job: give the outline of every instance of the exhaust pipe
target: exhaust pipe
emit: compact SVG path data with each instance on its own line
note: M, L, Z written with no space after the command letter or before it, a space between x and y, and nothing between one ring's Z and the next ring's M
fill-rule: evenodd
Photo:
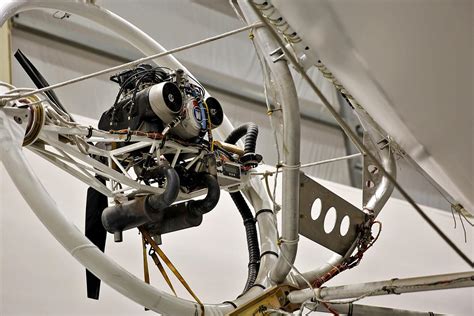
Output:
M105 229L116 236L117 241L121 240L120 235L122 231L137 227L144 225L152 234L163 234L201 225L203 215L212 210L218 203L220 196L220 187L215 177L209 174L202 175L201 182L208 190L207 194L203 200L193 200L170 206L176 199L180 188L179 176L173 168L166 166L163 171L168 183L164 193L160 195L154 194L136 198L130 201L110 207L106 208L102 214L102 223Z
M162 195L155 194L139 197L127 202L109 207L104 210L101 218L104 228L111 233L119 233L126 230L140 226L151 221L161 221L164 215L163 210L171 205L176 199L179 193L180 183L179 177L176 171L172 168L168 166L164 166L158 171L166 177L167 185L165 190Z

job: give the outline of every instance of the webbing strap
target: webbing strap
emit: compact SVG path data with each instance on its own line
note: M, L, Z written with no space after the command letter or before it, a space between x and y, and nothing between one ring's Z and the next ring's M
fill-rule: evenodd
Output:
M173 286L169 277L159 259L155 251L153 251L149 253L153 260L160 271L163 277L174 294L176 297L177 295L177 294Z
M143 259L144 277L144 282L148 284L150 284L149 270L148 266L147 251L147 246L146 248L147 243L142 234L142 241L143 255ZM145 307L145 311L148 311L149 309Z
M168 275L156 254L154 249L152 247L148 253L152 258L159 270L163 277L174 294L176 296L178 295L177 294L174 288ZM146 245L149 244L144 235L142 233L143 249L144 273L144 279L145 283L150 284L147 255L147 250Z
M142 234L143 257L144 273L144 282L148 284L150 284L149 270L148 265L147 253L147 249L146 247L147 243L145 239Z
M165 278L173 291L175 292L170 282L164 269L156 254L158 255L181 283L200 306L203 316L205 311L203 303L201 301L193 291L183 277L176 268L170 260L161 249L158 245L151 237L147 231L143 227L138 227L144 239L151 247L154 251L154 256L150 254Z

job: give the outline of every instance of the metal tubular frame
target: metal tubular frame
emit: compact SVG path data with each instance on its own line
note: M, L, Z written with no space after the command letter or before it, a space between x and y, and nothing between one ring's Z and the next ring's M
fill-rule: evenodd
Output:
M330 308L340 314L345 314L355 316L440 316L444 314L437 314L429 311L425 312L398 309L383 307L367 305L355 304L349 303L351 304L338 304L330 305ZM332 313L323 305L318 305L315 310L319 312Z
M303 273L303 279L300 275L292 273L289 279L296 283L300 287L307 287L307 281L312 282L328 272L335 266L343 262L349 256L350 256L359 239L355 239L352 247L345 256L335 254L323 265L311 271ZM379 183L375 193L370 199L367 209L373 210L380 211L393 191L393 185L384 174L382 181ZM260 19L264 18L270 21L270 24L274 25L278 30L280 25L287 25L289 28L280 31L281 34L292 34L294 32L276 8L270 7L270 15L265 15L261 12ZM382 157L381 161L382 165L390 171L396 170L394 158L389 146L381 149L378 154ZM294 44L290 39L290 45L295 53L296 57L299 61L306 60L304 56L306 44L299 38ZM255 7L262 6L265 1L261 0L249 0L252 2L251 11L254 11ZM266 29L261 29L254 32L265 32L269 36L269 40L275 40L273 35ZM366 126L371 135L378 135L372 126ZM247 23L256 23L255 14L254 19ZM272 6L267 1L266 6ZM279 21L276 25L272 21Z
M367 195L367 200L364 202L363 209L371 213L376 217L380 212L393 192L394 188L394 183L387 178L386 173L383 173L379 182L375 184L376 186L370 194L364 191L364 195ZM391 174L396 179L397 172L396 161L392 150L389 144L382 142L387 139L383 137L379 141L380 136L373 132L370 132L370 128L367 128L366 137L374 140L374 155L381 160L378 160L387 173ZM363 185L363 191L370 189L366 182L368 180L363 177L364 182ZM370 162L370 158L364 155L364 168L368 168L370 165L366 165L366 161ZM364 174L370 171L368 170L364 170Z
M103 253L84 236L77 227L68 220L59 209L40 182L24 156L21 147L26 124L18 125L11 116L7 116L4 111L0 111L0 138L2 146L0 157L13 182L42 223L70 254L84 266L116 290L139 304L159 313L174 315L179 314L190 314L199 313L200 308L197 303L175 297L159 290L145 283L124 269ZM206 305L206 315L219 315L233 309L230 305L221 304L217 305Z
M62 134L67 128L53 126L49 125L44 127L39 138L44 142L31 145L32 150L60 168L67 172L111 198L118 194L123 194L129 191L136 190L142 192L155 193L162 194L163 188L145 185L141 184L132 178L127 167L121 164L118 157L125 154L141 148L150 147L150 150L157 151L157 157L164 153L169 154L174 154L176 158L179 154L184 152L191 153L200 153L201 149L194 147L187 147L172 141L168 141L159 153L156 145L161 142L142 136L132 136L131 140L137 142L117 149L106 150L100 148L96 145L89 144L88 151L94 155L104 157L108 160L108 164L104 164L82 153L76 146L59 141L58 138L61 134L67 136L76 135L80 136L84 133L75 133L71 131ZM94 131L94 142L98 143L119 142L125 142L125 137L118 135L114 135L101 131ZM178 201L188 199L206 193L202 189L188 194L180 192L178 197ZM110 185L108 189L99 181L93 181L95 174L98 174L110 180ZM45 145L51 146L56 152L48 149ZM114 163L119 169L111 168ZM83 174L78 174L78 169Z
M141 305L162 314L200 314L200 308L197 303L171 296L146 284L126 271L100 251L72 224L67 220L44 189L28 164L21 150L21 139L24 134L24 125L22 130L15 130L16 124L0 110L4 119L0 121L5 126L0 126L0 137L2 145L1 159L15 184L25 199L37 216L54 237L84 266L116 290ZM45 0L36 1L20 0L8 0L0 3L0 25L2 25L12 16L23 11L43 8L56 9L72 13L96 22L113 31L146 55L151 55L165 50L162 46L129 22L89 1L69 1L53 2ZM250 185L244 192L256 192L260 194L253 194L252 203L255 209L259 210L261 205L271 205L266 196L262 184L257 181L251 181ZM232 306L228 304L205 304L205 315L220 315L232 310ZM180 68L189 73L183 65L170 55L166 55L159 59L160 65L172 68ZM226 116L220 127L214 131L217 136L222 139L234 129ZM259 233L264 236L272 236L273 227L263 220L259 222ZM53 163L63 166L69 158L58 156ZM266 239L267 248L272 249L276 247L276 239ZM75 172L66 167L66 171L74 173L80 177L87 177L81 169ZM77 152L67 147L63 147L64 152L74 157ZM89 164L100 169L104 166L91 158ZM115 171L107 170L122 180L128 180L125 176ZM66 135L72 133L71 129L67 128L63 131ZM109 137L109 141L116 141L115 137ZM50 137L48 141L55 142L54 137ZM43 152L43 156L53 157ZM57 134L61 133L61 128L58 128ZM99 140L90 138L90 142ZM19 170L25 171L20 176ZM78 168L87 169L83 165ZM103 187L97 187L104 191Z
M2 146L0 157L15 184L35 213L56 239L83 265L119 292L140 304L162 314L200 314L200 307L197 303L174 297L158 290L136 278L102 253L64 217L30 168L21 150L25 124L18 125L4 111L0 111L0 142ZM262 259L256 283L266 287L286 281L294 282L303 289L307 284L289 273L297 253L298 233L299 167L300 141L298 99L291 74L283 52L289 53L285 47L279 50L280 44L269 29L259 28L254 30L256 42L279 88L278 96L282 106L284 127L283 134L283 222L282 236L278 235L275 215L269 212L259 214L258 221ZM130 139L140 143L113 150L105 150L91 145L89 153L108 158L109 167L84 154L78 147L58 141L58 135L83 136L90 134L87 129L75 127L44 126L39 138L56 150L52 151L42 145L34 145L30 147L34 152L110 197L133 190L160 193L162 189L141 185L134 181L128 173L128 167L121 164L117 157L130 151L149 146L151 151L157 150L157 141L145 137L132 135ZM16 13L37 8L51 8L73 13L96 22L114 31L146 55L164 52L164 48L140 30L125 20L89 1L65 1L52 3L48 1L8 0L0 3L0 25ZM316 295L319 299L329 299L360 296L392 294L387 292L387 288L398 293L468 286L474 286L474 276L472 272L460 274L375 282L352 286L299 290L289 294L290 301L300 303ZM252 204L255 210L271 209L272 205L260 181L254 176L242 191ZM367 201L366 208L378 214L393 190L394 180L388 178L381 182L374 195ZM325 265L302 275L311 281L319 277L344 260L345 256L334 255ZM392 151L388 147L380 148L378 164L391 174L395 167ZM103 143L124 141L124 137L100 131L93 130L88 141ZM175 154L174 165L179 154L185 151L200 152L199 148L187 147L168 140L163 151ZM243 13L250 25L258 21L259 17L252 4L245 0L238 0ZM220 315L233 310L229 303L219 304L205 304L205 315ZM233 303L239 306L262 293L261 287L254 287ZM160 65L175 68L186 69L171 55L160 57ZM232 126L225 116L223 124L215 132L222 139L233 130ZM300 62L303 55L304 43L299 39L293 43L294 53ZM109 189L94 178L95 173L105 176L114 182ZM373 137L381 134L376 123L370 125L368 129ZM180 194L179 199L187 199L205 192L197 192L192 194ZM277 10L270 15L273 20L280 16ZM277 241L279 236L282 243L278 248ZM194 160L189 162L188 167L193 167ZM280 251L279 258L272 254ZM446 285L450 280L456 283ZM263 1L253 0L255 4ZM459 278L468 278L458 282ZM112 163L119 169L112 168ZM123 186L117 190L119 183Z
M275 266L270 273L271 280L275 283L280 283L284 281L291 269L291 265L295 260L297 251L298 239L299 216L298 212L299 202L299 180L300 150L300 118L298 100L295 85L286 60L279 55L274 57L277 53L279 46L265 27L254 30L257 49L261 49L264 58L271 72L276 84L279 89L278 93L282 109L283 123L283 143L282 147L283 155L283 165L289 167L283 169L283 190L282 213L281 254ZM239 1L240 7L248 24L252 24L258 20L258 17L253 11L248 2L243 1Z
M309 299L313 298L322 302L339 299L360 298L371 296L397 294L457 288L470 287L474 287L474 271L429 276L400 279L396 278L389 280L341 286L329 287L324 287L312 290L308 289L291 292L288 296L289 300L294 303L302 303Z
M396 177L385 170L383 165L358 138L343 119L341 116L322 93L318 87L308 75L304 67L295 56L291 53L277 33L272 27L270 23L266 20L253 2L251 2L252 6L259 16L262 21L267 25L273 36L280 44L282 49L295 68L310 86L313 91L317 95L328 110L338 122L343 130L364 155L366 155L379 170L383 172L383 176L386 177L416 211L457 254L472 268L474 264L468 256L455 244L444 233L416 203L403 187L397 182Z

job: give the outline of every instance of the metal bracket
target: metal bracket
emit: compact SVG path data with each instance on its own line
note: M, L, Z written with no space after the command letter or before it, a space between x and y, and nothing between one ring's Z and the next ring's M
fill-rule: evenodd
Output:
M272 58L273 63L275 63L279 61L280 60L285 59L285 54L282 49L283 48L279 47L278 48L271 52L269 55L272 56L273 60Z
M27 107L21 107L23 108L15 107L4 107L3 110L7 115L12 116L15 122L20 125L24 125L26 126L28 122L29 111Z
M377 216L393 191L393 185L384 174L376 165L372 159L367 155L365 155L363 161L363 209L367 210ZM369 133L364 132L363 143L376 159L382 164L386 171L392 174L392 176L396 176L396 164L390 146L390 140L383 138L376 142Z
M345 255L350 249L359 232L358 227L364 223L365 215L362 211L304 174L302 173L300 177L300 206L299 210L300 218L300 222L299 233L317 243L341 255Z
M246 303L228 314L226 316L246 316L267 315L270 313L269 308L273 314L275 310L282 310L286 312L293 312L299 308L299 304L291 304L288 299L288 294L292 291L297 289L289 285L279 285L270 288L266 290L261 294L257 297Z
M363 163L363 206L365 207L370 199L375 193L382 179L382 172L374 164L372 160L369 156L364 156ZM364 144L374 156L380 160L379 150L378 150L371 137L366 133L364 133L363 142Z

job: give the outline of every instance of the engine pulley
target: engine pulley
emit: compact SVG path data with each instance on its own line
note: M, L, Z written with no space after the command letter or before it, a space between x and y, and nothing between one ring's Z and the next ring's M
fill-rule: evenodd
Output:
M30 114L29 115L29 120L26 129L25 138L24 136L23 146L27 146L33 144L38 138L42 128L45 122L45 111L43 105L40 103L33 103L28 105Z

